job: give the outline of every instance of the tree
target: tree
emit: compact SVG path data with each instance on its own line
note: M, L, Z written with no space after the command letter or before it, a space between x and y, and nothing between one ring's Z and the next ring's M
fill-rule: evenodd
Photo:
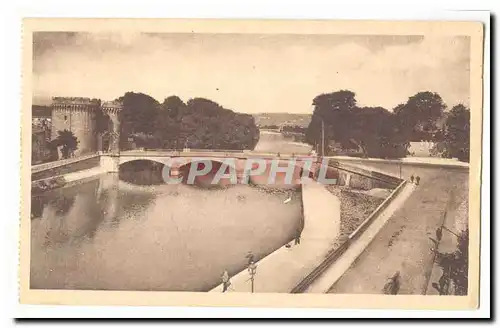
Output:
M247 114L236 113L223 107L215 102L204 98L194 98L185 103L178 96L170 96L156 109L155 120L153 124L153 132L142 137L142 142L145 147L164 148L178 148L223 149L253 149L259 138L259 130L255 123L254 117Z
M352 127L350 131L350 140L361 148L365 156L383 158L400 158L406 156L409 144L403 133L400 133L400 128L396 116L384 108L380 107L363 107L353 109L352 114Z
M314 111L309 125L306 132L306 141L312 145L320 144L322 131L322 121L324 122L325 134L325 143L332 138L344 145L348 144L350 140L349 135L349 131L352 125L352 115L351 111L355 108L356 104L355 93L348 90L341 90L336 92L325 94L321 94L313 99Z
M429 91L424 92L420 92L410 97L406 103L396 106L393 111L398 118L400 127L402 128L402 132L406 133L411 141L433 140L434 133L438 130L437 122L441 118L446 107L440 95Z
M470 110L462 104L460 104L453 107L448 114L442 130L442 141L437 143L433 150L435 154L438 153L445 157L455 157L462 161L469 161L470 155Z
M340 143L343 149L360 148L366 156L384 158L398 158L406 155L409 144L406 135L402 133L396 115L381 107L357 107L354 93L347 90L343 90L333 93L320 95L313 99L314 112L306 133L306 139L308 143L315 145L321 143L321 120L325 124L325 144L330 138Z
M79 142L76 137L71 131L67 130L57 131L58 136L53 140L51 142L51 146L55 148L62 147L61 149L62 157L65 159L73 156L74 152L77 148Z
M154 134L156 117L160 106L159 103L155 99L148 95L141 93L128 92L117 100L123 103L123 110L120 112L121 132L120 136L121 138L120 142L122 147L126 145L129 137L135 133Z
M443 272L438 284L435 282L431 285L444 295L450 294L459 295L468 295L468 261L469 233L468 228L457 235L457 246L455 252L445 253L438 253L436 261L441 268ZM453 291L452 293L449 287L451 282L453 282Z
M182 148L183 144L181 140L181 121L186 105L178 96L171 96L166 98L159 108L156 118L154 136L159 148Z
M193 98L188 101L183 115L181 121L181 127L182 135L188 135L190 147L195 148L199 147L203 148L218 149L253 149L257 143L259 138L259 130L255 123L254 117L247 114L236 113L231 110L227 109L212 101L204 98Z
M173 95L173 96L166 97L162 105L162 108L168 111L170 117L175 119L176 118L180 115L181 115L183 111L186 107L186 104L177 96Z

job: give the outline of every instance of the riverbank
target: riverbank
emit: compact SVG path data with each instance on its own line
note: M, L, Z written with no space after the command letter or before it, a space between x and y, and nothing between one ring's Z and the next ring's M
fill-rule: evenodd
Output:
M69 187L83 183L87 182L98 177L98 176L106 173L106 171L99 166L92 168L64 174L62 175L50 177L32 181L31 186L33 195L43 192L51 190L60 188Z
M323 261L333 246L333 241L337 238L340 231L340 200L324 188L324 186L314 181L310 181L302 186L302 191L304 210L304 226L300 238L300 244L291 243L290 247L284 246L275 251L256 263L257 269L254 285L254 292L277 293L288 293L306 276ZM231 286L228 292L251 292L251 285L248 273L246 269L231 277ZM211 290L211 292L222 292L222 286L220 285Z
M45 289L155 290L168 291L207 291L219 283L222 272L226 270L234 274L244 269L247 260L244 256L250 251L259 259L274 251L292 239L301 224L302 210L300 194L294 194L290 202L284 203L288 196L282 193L268 194L247 185L237 185L218 190L206 190L186 185L166 185L148 192L121 188L116 174L103 174L86 183L45 192L39 197L33 196L31 200L40 203L37 216L31 220L31 287Z

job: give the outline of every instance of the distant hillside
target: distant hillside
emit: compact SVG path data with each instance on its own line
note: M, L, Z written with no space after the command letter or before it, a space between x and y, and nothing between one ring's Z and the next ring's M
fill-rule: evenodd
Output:
M253 115L258 126L265 126L285 124L296 125L303 127L307 127L311 120L311 114L302 114L280 113L260 113Z
M50 118L51 116L51 107L49 106L33 105L32 108L32 117L35 118Z

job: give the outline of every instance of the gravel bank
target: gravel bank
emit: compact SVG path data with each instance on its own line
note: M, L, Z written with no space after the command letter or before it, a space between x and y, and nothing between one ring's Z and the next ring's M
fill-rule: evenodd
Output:
M341 200L341 221L340 232L334 244L334 249L335 249L347 240L348 236L384 201L384 199L357 192L350 191L348 188L341 186L330 185L325 188Z

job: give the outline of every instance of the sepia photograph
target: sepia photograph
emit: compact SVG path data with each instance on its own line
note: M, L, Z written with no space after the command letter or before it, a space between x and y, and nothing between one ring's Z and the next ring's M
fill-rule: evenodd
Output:
M157 304L254 305L335 307L362 304L368 307L383 307L385 301L409 308L454 306L477 307L479 276L479 197L481 156L482 68L483 24L470 22L370 22L146 20L83 20L54 18L24 20L22 140L23 166L21 220L21 302L41 304ZM419 296L419 306L407 296Z

